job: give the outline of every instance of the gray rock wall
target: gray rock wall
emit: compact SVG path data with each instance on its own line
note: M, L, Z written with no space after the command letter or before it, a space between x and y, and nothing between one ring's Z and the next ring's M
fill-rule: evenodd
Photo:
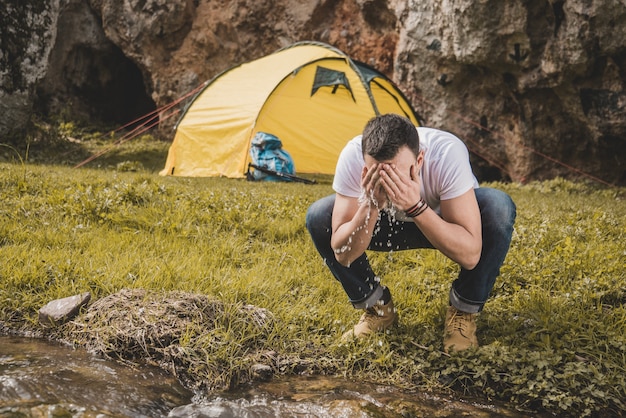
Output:
M557 175L572 176L579 169L611 182L624 183L626 141L626 3L613 0L573 1L542 1L455 0L438 2L411 1L398 5L397 12L400 17L400 39L397 48L395 78L405 89L428 123L458 132L474 152L477 167L488 161L501 168L515 180L546 179ZM553 162L553 157L567 166Z
M372 0L221 0L56 0L34 1L2 0L8 12L0 16L0 136L25 125L33 109L49 115L63 106L86 117L120 119L154 106L165 105L230 66L254 59L299 40L318 40L329 43L389 74L399 85L428 125L455 132L469 145L477 175L483 179L512 179L520 182L557 176L580 178L582 172L607 183L625 185L626 123L626 3L622 0ZM106 107L128 111L117 115Z
M56 38L56 28L59 6L59 0L42 1L38 0L2 0L0 18L0 138L18 132L26 126L30 117L34 100L34 89L37 84L46 74L48 58Z

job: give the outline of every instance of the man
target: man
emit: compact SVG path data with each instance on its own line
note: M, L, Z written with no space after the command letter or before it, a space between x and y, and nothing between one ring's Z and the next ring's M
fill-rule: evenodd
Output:
M392 113L370 119L361 135L350 141L342 151L337 164L333 185L336 194L315 202L307 212L306 223L314 244L335 278L339 280L354 307L365 310L358 324L344 334L343 338L361 337L390 328L397 322L397 315L389 289L381 285L379 279L372 270L365 251L392 251L422 248L435 248L460 265L460 273L451 286L443 341L445 352L458 351L478 346L475 319L487 300L509 248L516 214L515 205L507 194L493 188L480 188L472 172L467 149L460 139L449 133L431 128L416 127L406 118Z

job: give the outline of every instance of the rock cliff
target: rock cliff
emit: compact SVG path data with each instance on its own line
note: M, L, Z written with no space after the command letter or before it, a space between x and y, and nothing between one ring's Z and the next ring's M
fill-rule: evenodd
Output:
M300 40L318 40L332 44L357 59L375 66L396 81L427 125L455 132L470 148L476 172L480 179L508 179L523 181L561 176L575 178L585 174L611 184L626 185L626 3L622 0L532 0L528 1L470 0L168 0L3 0L7 12L0 15L0 136L23 128L34 111L51 114L63 111L89 119L123 122L174 100L230 66L257 58Z

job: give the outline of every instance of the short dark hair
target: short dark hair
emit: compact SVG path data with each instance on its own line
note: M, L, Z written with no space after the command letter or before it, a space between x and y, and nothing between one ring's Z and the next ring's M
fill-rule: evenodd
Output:
M368 155L379 161L389 160L395 157L401 148L406 145L417 156L419 153L419 139L416 127L408 118L395 114L384 114L373 118L369 120L364 129L362 136L362 150L364 155Z

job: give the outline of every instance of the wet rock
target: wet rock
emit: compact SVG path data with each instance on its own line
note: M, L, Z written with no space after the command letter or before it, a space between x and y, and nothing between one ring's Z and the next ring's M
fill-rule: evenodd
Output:
M91 297L90 291L85 293L51 301L39 310L39 323L45 326L56 326L64 323L75 317L78 313L81 307L86 306Z

